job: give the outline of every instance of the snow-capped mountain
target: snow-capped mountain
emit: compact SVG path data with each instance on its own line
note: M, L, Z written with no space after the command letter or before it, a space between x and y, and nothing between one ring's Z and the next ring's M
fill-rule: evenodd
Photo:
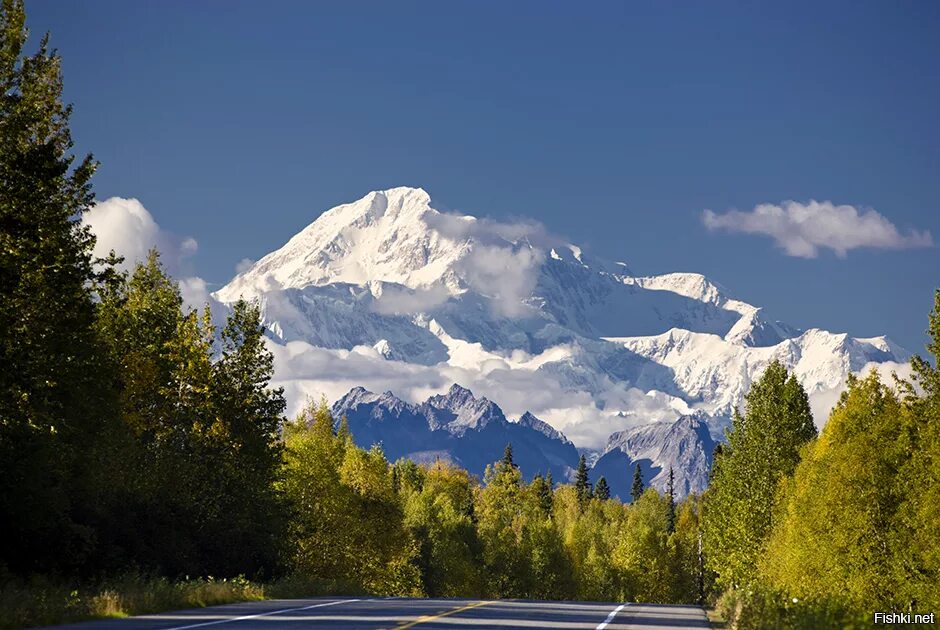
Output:
M441 459L456 463L482 478L486 466L502 458L506 445L512 443L514 460L527 478L550 472L556 480L563 481L570 477L578 460L578 454L574 446L559 433L530 413L526 413L517 423L508 421L499 406L485 398L477 398L468 390L455 384L445 394L433 396L419 405L408 404L389 392L379 395L360 387L354 388L334 404L332 412L335 419L346 417L355 441L365 448L380 443L386 455L392 462L404 456L422 463Z
M279 249L264 256L213 296L225 304L242 297L260 299L276 360L276 378L285 388L295 411L307 396L325 394L335 400L355 386L396 391L403 406L423 403L421 417L452 434L473 434L493 421L477 398L436 411L433 394L444 395L455 381L496 403L514 418L530 411L547 424L531 426L551 438L549 430L561 431L578 446L602 450L611 434L656 422L671 422L692 414L717 439L748 388L770 360L778 358L795 371L816 403L817 422L821 423L849 373L872 363L905 362L909 354L884 337L859 339L815 329L802 331L777 320L763 310L733 297L727 289L696 273L637 276L623 263L597 259L530 222L504 223L434 210L427 192L414 187L373 192L357 201L328 210Z

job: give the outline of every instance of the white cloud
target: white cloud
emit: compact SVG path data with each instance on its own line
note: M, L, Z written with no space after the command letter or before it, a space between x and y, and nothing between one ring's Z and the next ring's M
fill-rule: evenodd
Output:
M454 382L467 387L478 397L484 396L497 403L510 420L517 418L526 411L530 411L564 433L579 446L602 448L611 433L647 421L652 417L659 419L675 419L679 414L668 402L649 396L640 390L606 378L596 384L597 392L565 387L551 371L520 367L515 361L521 357L492 358L473 366L469 361L460 365L445 362L428 366L386 359L371 346L358 346L350 350L321 348L298 340L282 344L268 340L268 346L275 358L274 386L284 386L288 404L288 416L296 415L308 399L317 399L323 394L332 403L358 385L379 393L389 390L404 400L414 403L422 402L433 394L444 393ZM525 360L535 366L542 364L540 357L529 357ZM548 349L545 354L552 356L556 349Z
M470 254L460 262L459 266L470 286L483 295L491 298L494 311L500 315L511 318L520 317L530 312L523 300L531 296L538 279L538 271L544 261L544 251L523 246L518 248L487 245L476 245Z
M217 325L224 320L225 307L211 296L205 279L185 274L185 261L197 251L198 245L194 238L179 236L161 228L147 209L135 198L112 197L95 205L83 215L82 222L89 226L96 237L96 244L92 254L96 257L105 258L112 249L126 260L119 266L125 270L132 270L137 263L145 261L150 250L156 248L160 253L162 263L170 275L179 278L179 288L185 307L200 310L209 304Z
M237 274L243 273L247 271L254 265L255 261L247 257L240 260L236 265L235 269Z
M541 223L530 220L498 221L457 214L441 213L424 218L430 227L449 239L458 240L470 239L473 243L472 250L457 266L457 270L473 289L490 298L494 310L497 314L511 318L522 317L530 312L523 301L531 295L537 283L539 270L545 259L547 250L564 244L563 240L549 232Z
M178 275L182 272L183 261L197 251L198 245L194 238L178 236L161 228L147 209L137 199L113 197L96 204L83 215L82 221L91 228L97 239L92 255L105 258L111 250L124 257L123 269L132 269L137 263L145 260L150 249L155 248L161 253L161 260L172 275Z
M451 295L445 286L439 284L435 284L427 288L412 289L398 285L393 285L382 283L375 283L373 289L374 301L371 308L375 312L388 315L401 314L413 314L427 311L441 305L449 299Z
M909 230L903 233L885 217L873 209L859 209L850 205L836 205L828 201L819 202L812 200L805 204L793 201L786 201L779 205L761 204L749 212L732 210L720 215L708 209L703 212L702 219L707 229L770 236L787 255L805 258L816 258L821 247L830 249L840 257L855 248L904 249L932 246L932 237L929 231Z

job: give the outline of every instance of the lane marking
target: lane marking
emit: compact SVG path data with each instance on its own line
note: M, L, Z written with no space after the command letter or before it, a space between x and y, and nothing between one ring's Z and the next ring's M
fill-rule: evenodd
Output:
M454 609L433 615L419 617L419 618L411 622L396 626L395 630L405 630L422 623L426 623L432 621L451 615L474 608L484 606L491 603L491 601L481 601L476 603L467 605Z
M609 613L606 619L602 623L597 626L595 630L604 630L613 620L618 613L624 608L626 604L621 604Z
M331 606L344 603L351 603L361 601L360 599L349 599L317 604L308 606L284 609L257 614L237 617L194 624L169 628L166 630L188 630L188 629L227 623L253 619L289 612L301 611L316 608Z

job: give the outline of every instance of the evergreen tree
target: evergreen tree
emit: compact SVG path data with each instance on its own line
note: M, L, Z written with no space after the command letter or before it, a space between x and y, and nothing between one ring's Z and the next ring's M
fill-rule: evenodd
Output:
M75 163L69 127L71 107L62 104L61 60L43 37L34 55L23 57L27 33L23 1L5 0L0 9L0 327L0 562L15 572L87 569L98 544L107 543L93 533L114 486L120 481L111 447L118 431L112 376L94 328L95 307L90 289L95 280L91 254L95 238L79 221L94 199L90 183L97 164L90 155Z
M773 361L745 397L746 410L744 415L735 413L731 430L727 434L729 447L720 457L707 495L704 516L704 541L709 567L716 572L721 586L743 585L753 580L760 551L773 525L775 496L781 480L792 473L799 459L800 448L817 435L806 393L794 376L789 374L781 363Z
M607 500L611 498L610 489L608 485L604 476L601 476L598 480L594 489L594 497L600 500Z
M264 343L264 328L259 307L240 300L234 304L221 335L221 355L213 366L210 399L213 417L207 429L212 438L201 437L200 442L210 445L202 458L204 482L213 475L219 476L215 500L221 509L214 516L215 535L208 537L215 549L203 543L208 552L205 566L213 575L255 574L262 570L275 571L281 541L284 537L285 515L280 497L273 489L280 475L282 454L279 431L286 405L282 390L268 387L273 374L273 357ZM211 325L207 310L203 327L208 330ZM204 523L205 530L210 531L209 523Z
M667 488L667 496L668 500L667 509L667 530L670 534L675 531L676 515L676 507L674 487L674 471L672 466L670 466L668 483Z
M551 486L550 475L546 480L541 474L537 474L531 484L537 495L540 508L545 515L551 515L553 504L553 495Z
M501 463L503 468L506 469L515 468L513 457L513 450L511 442L506 445L504 452L504 456Z
M578 467L576 472L575 485L579 501L583 503L592 497L592 491L585 456L582 454L579 459Z
M631 491L632 502L636 503L642 495L644 491L644 484L641 469L638 462L635 466Z

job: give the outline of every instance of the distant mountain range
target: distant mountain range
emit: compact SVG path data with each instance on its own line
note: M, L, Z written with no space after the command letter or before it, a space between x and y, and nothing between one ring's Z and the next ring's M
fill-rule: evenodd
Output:
M797 374L810 396L820 424L851 371L908 361L909 354L885 337L855 338L818 329L801 330L779 321L760 308L731 297L726 289L696 273L637 276L624 263L596 259L531 222L499 222L432 209L428 193L412 187L373 192L357 201L328 210L279 249L261 258L213 295L224 306L242 297L260 299L275 358L277 382L285 387L293 411L309 396L324 394L337 401L333 411L347 415L359 443L382 442L389 457L450 458L475 472L500 457L509 438L527 474L550 470L559 479L578 461L574 444L596 457L595 477L603 473L621 497L630 483L628 464L639 461L656 487L663 488L671 465L682 493L704 489L712 450L749 387L771 360L779 359ZM362 388L397 393L373 394Z

